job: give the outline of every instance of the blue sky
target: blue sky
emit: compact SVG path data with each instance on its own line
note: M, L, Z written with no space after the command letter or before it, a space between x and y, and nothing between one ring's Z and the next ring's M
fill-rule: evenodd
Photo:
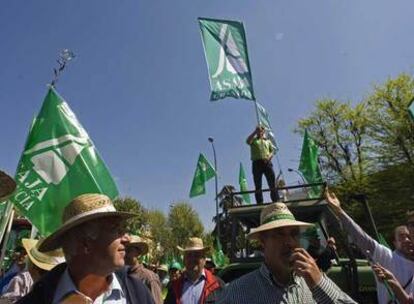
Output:
M121 194L135 197L147 207L167 211L171 202L188 200L199 213L206 228L212 228L211 219L215 211L214 198L214 182L208 183L206 196L189 200L188 195L198 156L201 151L212 161L212 150L206 138L214 136L218 155L219 185L237 184L239 161L243 162L247 172L249 185L253 186L250 170L249 151L244 141L255 125L254 107L250 101L229 99L213 103L209 102L209 83L197 18L204 17L240 20L245 25L256 98L267 108L280 148L279 156L286 179L291 183L297 183L298 177L286 171L289 166L297 169L302 139L293 132L297 120L311 112L315 99L329 97L356 102L369 93L373 85L403 72L413 73L414 43L412 39L412 15L414 2L407 0L386 1L382 0L283 1L265 0L246 1L234 0L159 0L155 1L123 0L66 0L3 0L0 5L0 73L1 137L0 168L14 174L24 144L31 119L37 114L47 90L46 84L51 80L56 57L61 49L68 48L78 54L56 86L90 135L116 180Z

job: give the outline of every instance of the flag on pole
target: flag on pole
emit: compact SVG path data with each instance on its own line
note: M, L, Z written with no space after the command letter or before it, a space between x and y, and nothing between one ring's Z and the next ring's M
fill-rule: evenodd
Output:
M409 106L408 109L410 115L414 122L414 97L411 101Z
M244 169L242 164L240 161L239 178L240 192L247 191L248 191L248 188L247 181ZM247 193L243 194L242 195L243 199L247 204L251 204L250 195Z
M67 104L54 88L50 87L41 109L31 128L21 157L18 166L15 178L17 185L16 193L9 199L21 213L29 219L42 235L48 235L57 229L61 224L61 219L64 207L75 197L85 193L103 193L114 199L118 194L116 186L106 166L98 154L92 141Z
M322 177L318 163L318 148L311 137L308 134L306 128L305 131L300 161L299 170L307 182L308 183L313 183L322 182ZM312 186L308 192L309 199L310 198L320 197L321 193L321 186Z
M216 175L216 173L213 167L202 153L200 153L191 188L190 193L190 198L200 195L205 194L205 183Z
M214 263L216 266L217 267L221 268L227 265L228 263L228 259L225 255L222 249L222 247L220 241L217 239L216 245L213 252L212 257L212 259Z
M257 107L258 113L259 124L265 128L265 132L266 136L272 143L275 153L279 150L276 142L274 134L271 127L270 121L270 117L266 110L260 103L256 102L255 102Z
M208 67L211 91L212 91L210 99L212 101L222 99L226 97L241 98L251 100L255 100L250 66L248 56L246 38L243 23L236 21L207 19L205 18L198 18L200 26L203 44Z

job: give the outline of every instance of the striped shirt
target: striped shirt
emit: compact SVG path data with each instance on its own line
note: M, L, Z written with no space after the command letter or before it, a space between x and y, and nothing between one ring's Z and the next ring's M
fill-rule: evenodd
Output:
M229 284L225 290L217 303L222 304L228 304L232 303L243 304L275 304L279 303L290 304L299 304L318 303L322 304L329 303L356 303L327 277L323 274L322 278L318 285L311 289L307 285L304 279L298 276L293 276L293 282L286 286L281 286L275 282L271 273L264 263L260 268L252 272L245 275Z

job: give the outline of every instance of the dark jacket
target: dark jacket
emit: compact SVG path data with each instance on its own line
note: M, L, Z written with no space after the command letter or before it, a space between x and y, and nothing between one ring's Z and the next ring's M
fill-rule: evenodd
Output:
M215 303L218 298L218 295L224 286L224 282L219 278L215 276L209 271L205 268L206 281L201 295L200 304ZM182 291L184 282L184 277L182 276L177 280L172 282L168 290L167 296L163 304L181 304L180 300L182 295Z
M62 263L43 276L33 287L31 292L17 302L19 304L51 304L53 300L55 291L59 282L59 280L67 267L66 263ZM124 266L123 268L114 272L118 279L125 294L128 304L155 304L147 287L138 279L128 274L129 268Z

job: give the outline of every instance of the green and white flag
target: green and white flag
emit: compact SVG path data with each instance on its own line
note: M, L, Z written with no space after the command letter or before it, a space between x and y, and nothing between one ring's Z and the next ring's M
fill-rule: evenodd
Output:
M242 23L237 21L221 20L199 18L198 20L200 25L203 44L208 67L211 91L212 91L210 100L215 101L226 97L241 98L251 100L255 100L250 66L248 56L245 31Z
M222 247L220 241L217 239L216 245L213 252L212 257L213 262L218 268L222 268L228 264L229 262L229 260L225 255L222 249Z
M311 137L308 134L306 128L305 131L300 161L299 170L301 172L307 183L313 183L322 182L322 177L319 166L318 161L318 148ZM308 194L309 198L316 198L321 196L321 186L314 186L309 189Z
M66 102L58 94L53 87L50 87L41 109L30 130L17 170L15 177L17 188L10 200L23 215L27 217L42 235L48 235L57 229L61 224L63 209L76 196L86 193L103 193L112 198L116 197L118 193L116 186L107 168L97 152L90 138L73 113Z
M414 122L414 98L413 98L410 103L408 110L410 115Z
M270 121L270 117L266 110L260 103L256 102L257 109L258 113L259 124L265 128L265 132L266 136L272 143L273 147L276 152L279 150L276 142L274 134L271 127Z
M205 183L216 175L216 173L214 169L203 154L201 153L200 153L191 188L190 193L190 198L200 195L205 194Z
M248 191L248 188L247 181L244 169L242 164L240 161L239 178L240 192L247 191ZM243 194L242 195L243 199L247 204L251 204L250 195L247 193Z

